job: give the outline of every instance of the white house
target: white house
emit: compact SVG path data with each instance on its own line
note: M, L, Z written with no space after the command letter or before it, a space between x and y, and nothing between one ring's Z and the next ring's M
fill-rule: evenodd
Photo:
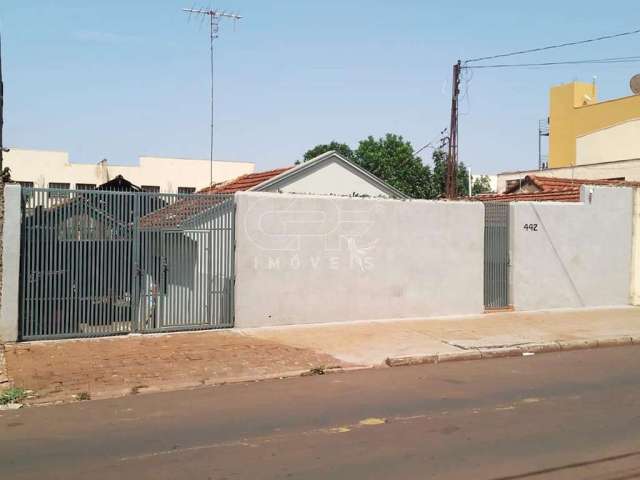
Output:
M295 166L287 167L261 172L246 174L229 181L217 183L203 190L199 193L234 193L240 191L254 191L349 196L363 196L393 198L407 198L406 195L337 153L330 151L313 159Z

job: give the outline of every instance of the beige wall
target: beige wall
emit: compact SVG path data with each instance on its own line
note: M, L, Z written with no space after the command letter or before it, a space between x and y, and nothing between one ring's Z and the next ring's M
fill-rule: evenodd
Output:
M576 165L582 165L600 163L612 161L636 159L640 158L640 119L635 119L603 129L577 138L576 143Z
M50 182L61 183L70 183L72 189L79 183L99 185L121 175L136 185L159 186L161 192L176 193L179 186L200 189L209 185L210 164L208 160L198 160L156 157L140 157L138 165L83 164L70 162L68 153L64 152L17 149L12 148L5 156L5 165L11 169L12 180L33 182L36 187L48 187ZM229 180L255 170L255 164L246 162L236 162L214 161L213 172L214 182Z

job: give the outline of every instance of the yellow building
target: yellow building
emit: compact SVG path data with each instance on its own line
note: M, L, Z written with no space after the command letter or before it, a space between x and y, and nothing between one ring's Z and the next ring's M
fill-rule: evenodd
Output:
M640 159L640 95L636 95L599 102L595 83L573 82L553 87L550 96L549 125L549 159L548 168L559 168Z

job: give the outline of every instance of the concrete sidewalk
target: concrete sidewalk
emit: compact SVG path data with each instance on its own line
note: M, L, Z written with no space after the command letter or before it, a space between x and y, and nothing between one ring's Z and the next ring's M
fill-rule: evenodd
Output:
M395 358L459 353L464 351L498 349L544 344L615 339L626 337L637 337L640 341L640 307L618 307L611 308L575 309L532 312L508 312L458 317L360 322L337 324L309 325L255 329L235 330L240 334L311 350L324 352L340 360L353 364L371 366L383 364L387 358Z
M427 319L378 321L149 335L136 335L100 339L29 342L4 345L8 376L16 386L32 390L38 395L30 403L44 403L72 400L79 397L103 398L154 391L179 389L233 382L295 376L307 373L319 373L333 369L363 368L458 359L468 359L564 349L583 348L640 342L640 308L621 307L522 313L499 313L474 316Z

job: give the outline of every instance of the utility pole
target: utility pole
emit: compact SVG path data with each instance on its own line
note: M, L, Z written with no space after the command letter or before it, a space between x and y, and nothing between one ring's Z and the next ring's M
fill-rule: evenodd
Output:
M457 196L457 174L458 152L458 99L460 91L460 85L461 61L459 60L453 67L452 97L451 110L451 114L447 163L447 167L445 187L445 194L448 199L455 199Z
M210 185L213 184L213 162L214 140L214 40L218 38L219 26L220 19L226 18L231 19L235 22L243 18L236 14L214 9L204 9L184 8L183 11L190 14L194 14L209 18L210 34L210 181Z

